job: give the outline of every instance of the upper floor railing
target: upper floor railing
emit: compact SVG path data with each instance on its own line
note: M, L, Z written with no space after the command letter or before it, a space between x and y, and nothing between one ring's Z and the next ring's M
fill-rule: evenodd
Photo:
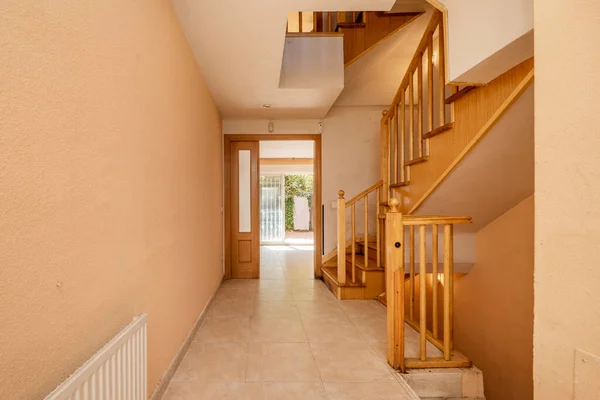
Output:
M288 20L286 28L287 33L321 34L326 33L336 33L342 27L351 27L366 26L366 20L367 14L365 11L317 12L310 12L304 11L302 12L292 12L288 14Z

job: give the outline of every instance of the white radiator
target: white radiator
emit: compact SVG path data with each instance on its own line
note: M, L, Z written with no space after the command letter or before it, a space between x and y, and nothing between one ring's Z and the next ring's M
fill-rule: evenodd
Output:
M146 313L139 316L64 382L45 398L48 400L147 400L147 364L146 341L147 330L146 323Z

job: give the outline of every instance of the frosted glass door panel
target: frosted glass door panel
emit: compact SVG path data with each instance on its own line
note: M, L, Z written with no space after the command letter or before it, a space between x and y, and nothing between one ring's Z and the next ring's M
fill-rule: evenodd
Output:
M239 232L251 232L251 154L250 150L239 150L238 154L239 156L239 228Z
M284 190L283 186L284 182L284 176L260 176L260 199L261 237L261 242L270 241L284 241Z

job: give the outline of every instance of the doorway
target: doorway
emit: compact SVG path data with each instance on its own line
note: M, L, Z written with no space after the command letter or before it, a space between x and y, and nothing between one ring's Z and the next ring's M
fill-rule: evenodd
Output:
M302 279L320 277L320 266L322 254L321 162L321 135L225 135L224 155L225 169L225 278Z

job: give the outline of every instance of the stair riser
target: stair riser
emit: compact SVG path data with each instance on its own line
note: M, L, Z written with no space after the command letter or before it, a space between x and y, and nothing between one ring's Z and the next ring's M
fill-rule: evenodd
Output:
M323 280L327 288L340 300L349 300L366 299L365 295L366 287L338 287L327 275L323 275Z
M365 299L374 299L382 293L385 289L385 274L384 270L371 271L367 270L366 271L356 267L356 274L357 280L361 280L361 281L366 283L366 288L364 288L364 293ZM351 262L347 262L346 268L350 273L352 267Z
M460 399L485 400L483 386L483 372L476 367L460 369L448 370L409 370L409 373L403 375L404 380L408 383L421 399L437 400Z
M375 266L377 259L376 249L369 247L368 254L369 262L373 261ZM357 252L362 255L364 255L364 246L363 244L359 244L357 247Z

